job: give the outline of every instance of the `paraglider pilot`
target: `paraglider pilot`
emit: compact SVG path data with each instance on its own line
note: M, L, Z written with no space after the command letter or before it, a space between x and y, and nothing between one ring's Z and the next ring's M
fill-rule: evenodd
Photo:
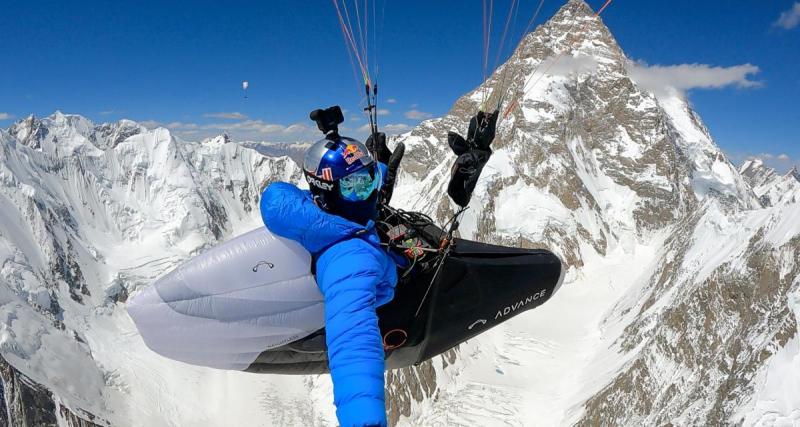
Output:
M342 426L382 426L387 424L384 399L384 353L376 309L393 298L397 276L395 263L382 248L373 223L386 166L375 160L363 143L338 135L338 124L344 120L339 106L324 110L315 110L310 116L327 136L307 149L302 169L311 191L303 191L291 184L280 182L269 185L264 192L260 204L264 224L275 234L297 241L313 255L317 283L324 297L326 341L338 420Z
M392 300L397 279L396 263L381 246L374 222L387 170L386 163L394 163L383 133L374 133L369 137L366 145L338 134L338 126L344 120L340 107L312 111L311 117L326 136L308 149L304 157L303 172L311 191L304 191L289 183L279 182L269 185L262 195L260 206L264 223L273 233L299 242L312 256L317 283L324 298L326 339L329 367L333 384L337 418L342 426L386 426L387 422L384 397L384 351L376 309ZM497 112L489 114L480 113L471 121L467 139L451 133L448 141L458 157L448 192L458 204L464 206L468 203L480 173L491 153L489 145L494 137ZM394 168L388 172L393 177Z

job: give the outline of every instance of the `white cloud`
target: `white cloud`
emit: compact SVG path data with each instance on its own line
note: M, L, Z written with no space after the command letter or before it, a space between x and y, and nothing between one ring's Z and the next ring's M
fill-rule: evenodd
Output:
M785 153L778 154L766 153L760 153L756 154L745 154L744 156L745 160L753 160L758 159L766 161L770 161L787 162L792 160L791 156Z
M397 103L397 100L393 98L389 98L385 101L390 104L394 104Z
M676 90L681 93L692 89L717 89L732 86L739 88L755 88L763 86L763 82L751 80L752 76L760 72L759 67L748 63L729 67L712 66L705 64L685 64L665 66L659 65L650 66L644 63L629 63L628 69L633 80L642 87L658 95L672 92Z
M352 128L345 126L340 126L340 133L343 135L355 138L364 141L371 134L371 129L369 124L364 124L356 128ZM413 126L402 123L388 123L379 125L379 131L384 132L388 135L394 135L408 131L414 128Z
M793 166L798 164L796 160L791 158L787 153L783 153L776 155L771 153L763 152L755 154L751 153L738 153L733 153L731 159L738 164L740 164L747 160L761 160L765 165L774 169L780 173L787 170Z
M773 25L784 29L789 30L794 28L800 25L800 2L795 2L792 7L788 10L782 13L778 19Z
M426 119L432 117L432 114L427 112L420 111L416 109L413 109L408 111L404 114L406 118L414 120L421 120Z
M149 129L153 129L161 126L163 125L159 122L154 120L145 120L138 123L145 127Z
M377 114L381 116L389 115L390 113L391 112L387 109L378 109Z
M592 73L596 70L598 64L595 58L588 56L579 56L575 57L571 56L563 56L559 58L555 57L552 57L544 61L544 62L541 66L542 69L549 70L549 73L553 75L565 76L573 74Z
M207 113L202 116L210 118L226 119L243 120L248 118L247 116L241 113L237 112L217 112L215 113Z
M288 126L283 130L284 132L289 133L300 132L308 130L308 126L307 126L303 124L297 123Z
M280 133L285 131L286 127L282 125L278 124L267 123L261 120L245 120L245 121L233 123L222 123L208 124L203 126L204 129L210 130L239 131L251 133L270 134Z
M99 114L102 115L110 115L116 112L113 110L107 110L105 111L100 111Z
M388 124L379 126L379 131L384 132L388 134L394 134L404 132L412 129L412 127L406 124L400 123L393 124ZM367 136L371 131L369 124L365 124L355 130L357 135L362 135Z
M281 141L290 141L319 139L321 135L317 129L304 123L297 123L289 125L285 125L266 122L262 120L245 120L245 121L230 123L215 123L203 125L199 128L204 130L207 135L211 136L226 132L236 140L254 140Z
M13 119L15 116L8 113L2 112L0 112L0 120L6 120Z
M159 125L168 128L166 129L175 130L196 130L201 126L195 123L175 122L164 124Z
M404 132L408 131L413 128L407 124L397 123L395 124L388 124L382 127L382 130L388 134L395 134Z
M166 123L152 120L138 122L149 129L163 127L188 140L194 141L227 133L236 141L251 140L280 142L318 139L320 135L317 129L304 123L297 123L289 125L270 123L260 120L247 120L236 122L226 122L202 124L178 121Z

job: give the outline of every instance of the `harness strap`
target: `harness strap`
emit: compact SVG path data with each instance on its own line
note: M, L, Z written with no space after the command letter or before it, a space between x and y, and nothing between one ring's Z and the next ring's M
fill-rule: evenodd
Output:
M360 229L353 233L345 236L340 239L336 240L323 248L316 252L311 254L311 273L316 281L317 269L317 262L320 256L326 251L335 245L342 242L355 238L359 238L363 235L368 233L369 230L365 229Z

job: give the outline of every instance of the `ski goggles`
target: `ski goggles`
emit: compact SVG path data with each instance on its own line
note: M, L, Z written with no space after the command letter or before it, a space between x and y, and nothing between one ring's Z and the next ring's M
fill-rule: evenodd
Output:
M382 182L382 176L379 168L374 166L360 170L354 173L341 178L339 182L339 188L341 196L346 200L355 202L367 200L371 196L374 191L380 189Z

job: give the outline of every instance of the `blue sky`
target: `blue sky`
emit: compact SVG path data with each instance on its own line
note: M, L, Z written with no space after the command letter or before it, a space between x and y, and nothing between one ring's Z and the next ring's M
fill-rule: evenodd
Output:
M28 114L48 115L57 110L81 114L99 122L126 118L169 126L190 140L225 129L239 138L286 140L309 136L307 115L312 108L340 103L349 112L348 128L355 129L365 124L358 112L360 97L331 1L196 1L191 3L138 1L69 2L33 1L4 3L0 35L0 128ZM752 155L766 156L772 165L783 168L800 160L800 54L800 1L714 0L705 1L673 0L669 2L615 0L602 17L629 56L650 66L661 66L663 83L681 86L719 143L736 163ZM458 97L481 83L481 1L386 1L379 51L382 123L396 131L411 127L424 118L444 114ZM546 0L537 24L551 16L564 2ZM511 0L495 0L496 30ZM539 1L521 0L521 16L530 16ZM249 98L242 98L241 80L250 80ZM592 7L599 7L603 0L590 0Z

